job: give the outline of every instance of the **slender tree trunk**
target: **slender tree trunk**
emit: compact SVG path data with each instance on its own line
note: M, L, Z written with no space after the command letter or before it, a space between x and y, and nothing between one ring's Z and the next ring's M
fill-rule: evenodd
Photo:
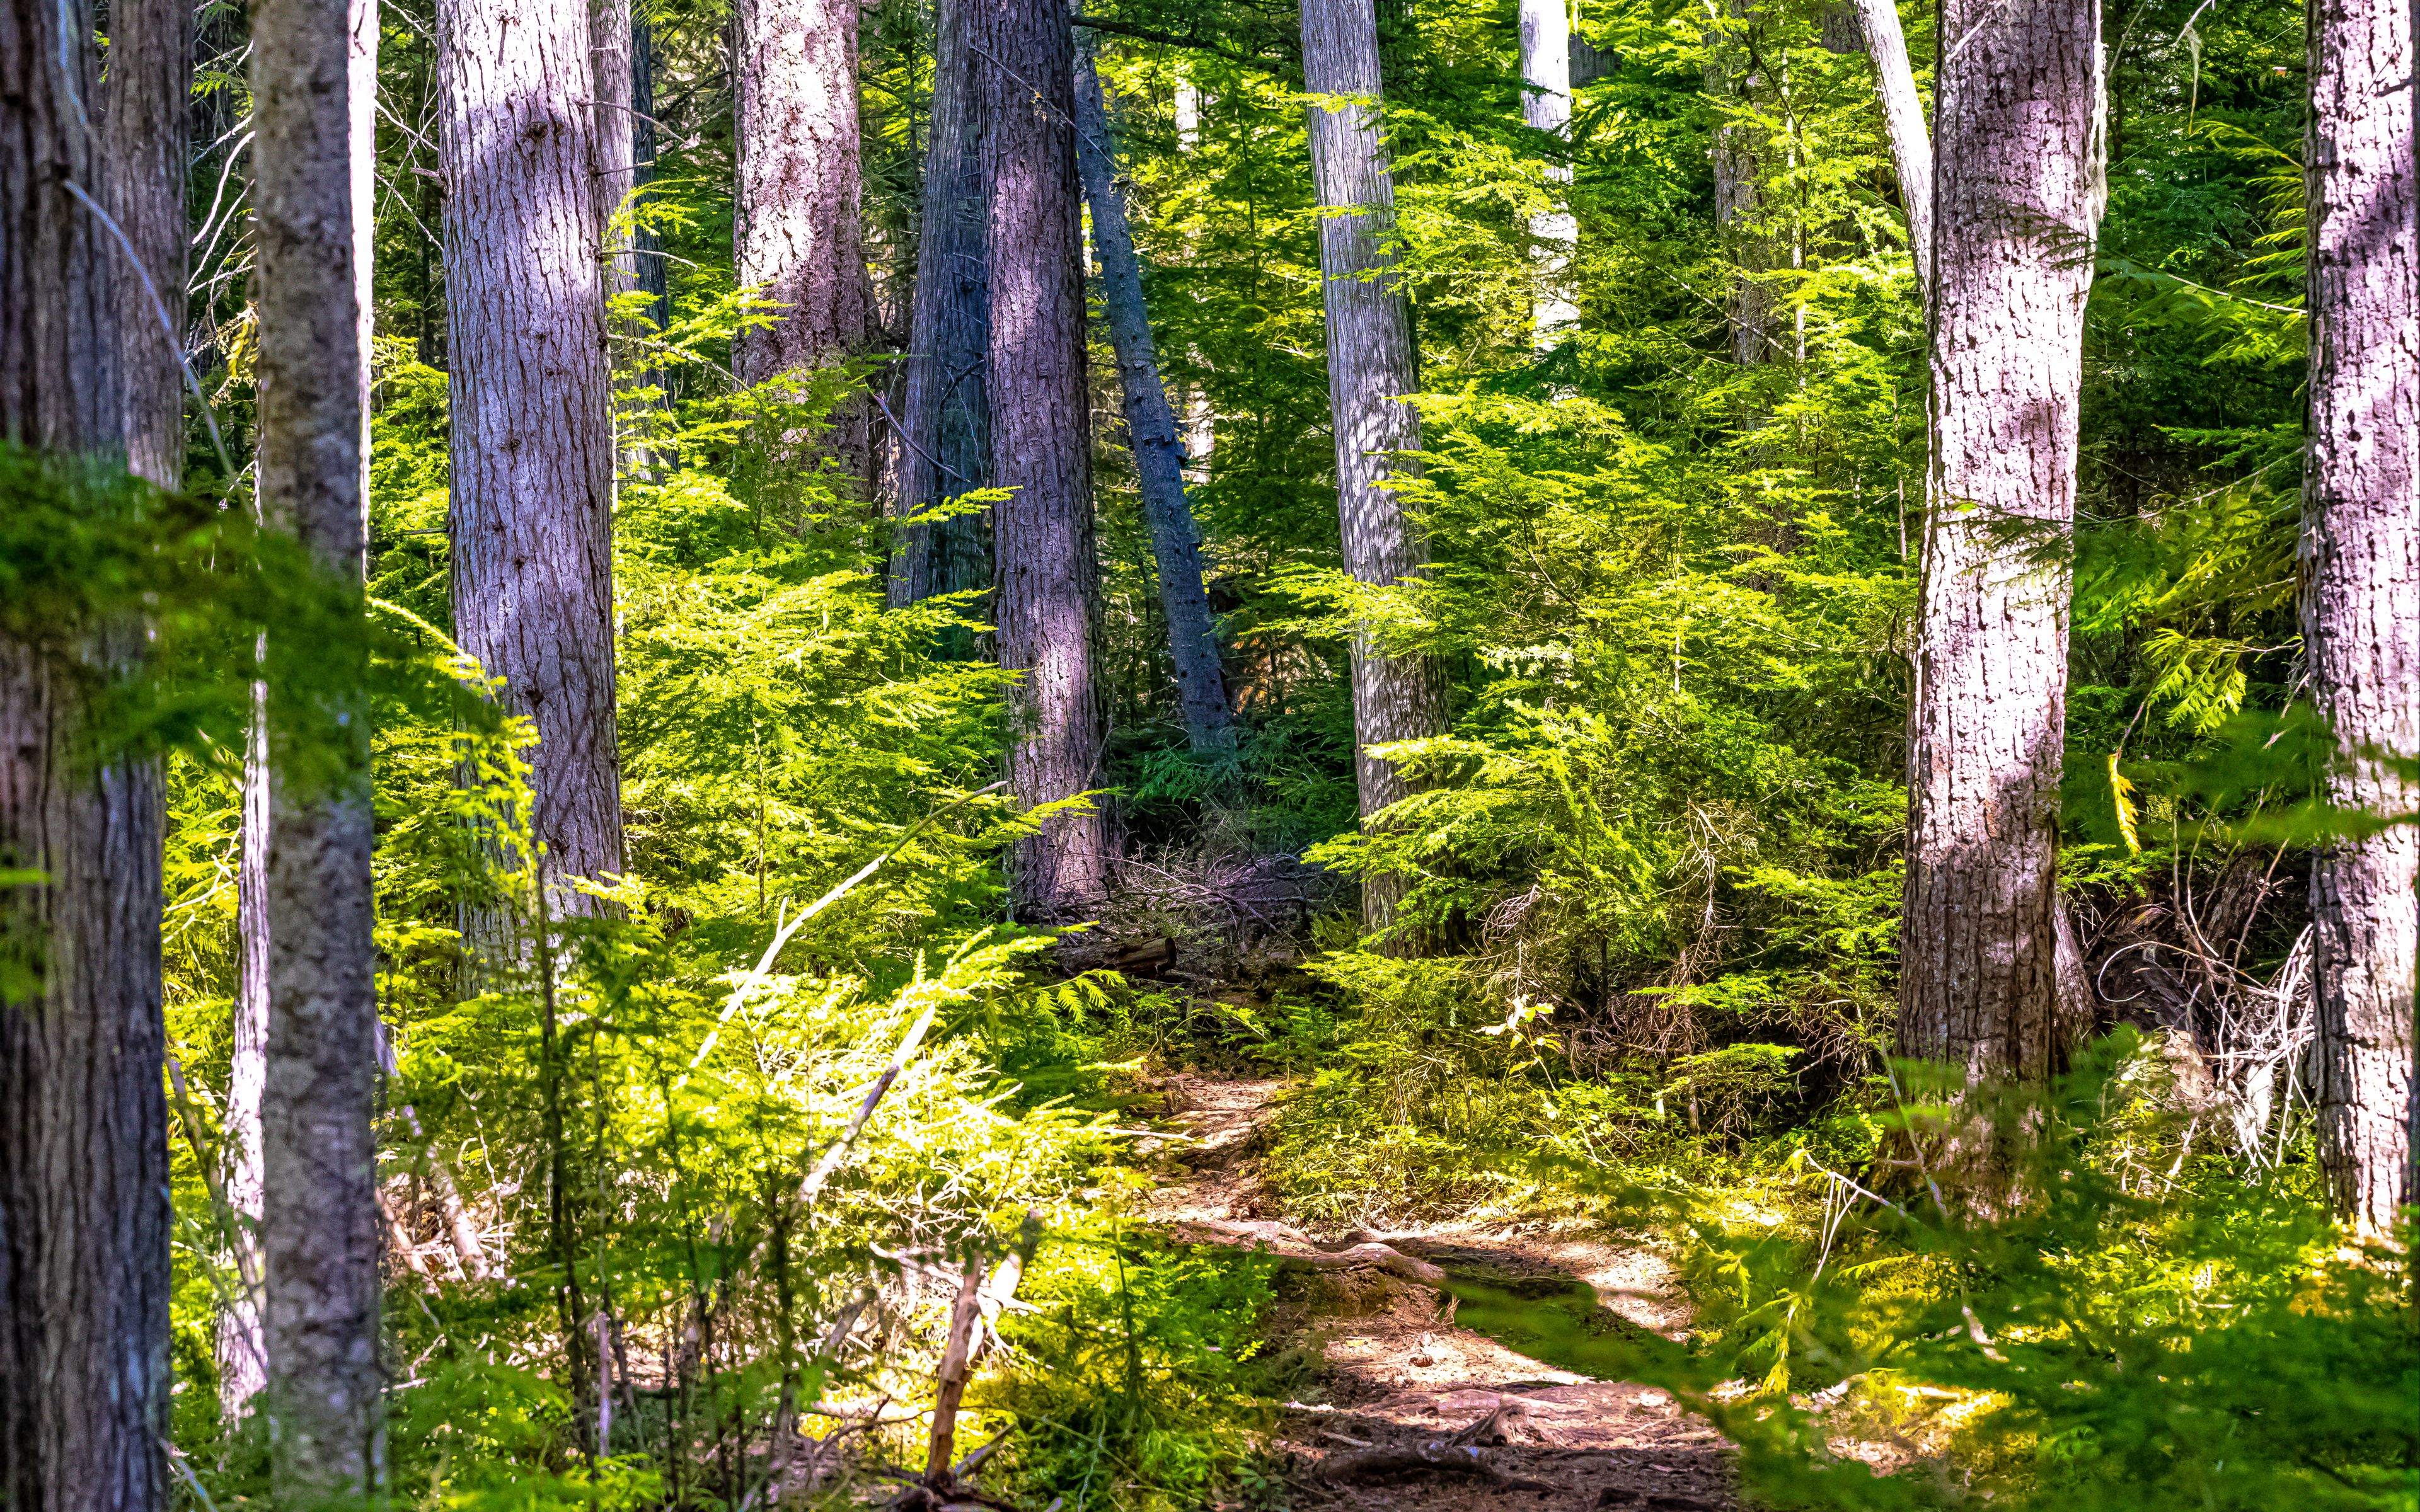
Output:
M970 60L984 102L983 171L990 247L989 314L985 364L992 482L1016 493L994 507L999 662L1023 676L1011 701L1016 724L1007 762L1012 791L1030 807L1063 800L1099 786L1105 715L1094 679L1098 577L1094 536L1079 185L1077 161L1072 31L1062 0L982 0L979 55ZM1096 810L1057 816L1018 844L1011 864L1012 895L1020 918L1060 919L1078 913L1106 895L1111 843L1106 815Z
M187 243L186 186L194 39L193 8L187 0L119 0L111 7L106 108L101 120L111 214L127 237L141 268L113 246L108 256L120 272L119 321L128 466L137 475L172 489L181 484L184 442L180 350L186 315Z
M442 162L448 193L444 229L451 400L453 609L458 640L491 675L504 677L506 707L532 719L539 739L531 756L532 835L544 851L551 916L593 912L595 903L562 879L608 877L625 869L617 743L610 512L614 465L610 367L598 257L591 25L586 9L491 0L442 0L438 8ZM496 922L473 920L472 934L494 936Z
M1760 129L1741 121L1727 120L1714 131L1712 153L1715 195L1715 222L1736 269L1729 297L1732 361L1741 367L1765 363L1776 346L1771 291L1757 276L1769 267L1773 251L1759 223L1758 178L1761 143ZM1726 9L1729 20L1709 32L1705 88L1727 111L1752 98L1761 81L1746 69L1747 56L1738 39L1755 20L1746 0L1732 0Z
M1557 193L1567 193L1573 173L1566 156L1571 118L1571 39L1565 0L1521 0L1519 24L1523 79L1529 87L1524 98L1524 119L1531 129L1554 134L1560 144L1548 165L1547 180ZM1563 206L1530 216L1529 228L1536 279L1534 312L1535 343L1540 350L1550 350L1579 318L1569 286L1569 262L1577 236L1576 221Z
M651 26L644 15L634 11L630 33L630 83L633 184L643 192L656 179L659 150L654 84L656 49ZM650 298L649 316L656 331L661 332L672 322L667 269L659 233L643 223L637 228L634 239L637 286ZM644 381L660 388L663 379L660 371L647 374Z
M969 48L978 0L937 0L934 78L909 347L905 363L899 500L902 517L911 517L984 486L990 457L985 367L989 309L988 238L980 154L984 134L984 99L971 69L982 63ZM984 516L970 512L940 521L902 527L892 561L889 593L893 606L985 586L990 578Z
M239 1276L262 1276L259 1243L264 1181L261 1120L270 1005L270 933L267 869L271 817L266 685L254 683L243 767L238 878L239 970L232 1008L229 1092L224 1120L225 1191L234 1217L234 1242L246 1251L234 1266ZM221 1412L230 1426L240 1421L266 1382L267 1345L262 1324L262 1298L240 1281L220 1312L216 1339ZM256 660L265 655L265 643L256 647Z
M2420 794L2378 758L2420 755L2420 268L2414 262L2415 191L2410 0L2319 0L2310 9L2308 44L2312 101L2305 155L2311 347L2302 612L2314 706L2332 723L2342 757L2327 781L2333 802L2380 814L2410 812ZM2388 1231L2403 1196L2414 1052L2415 953L2420 955L2419 834L2400 824L2366 837L2332 841L2316 855L2311 884L2319 1035L2319 1160L2339 1211L2370 1232Z
M169 1210L160 961L162 793L154 764L88 759L92 675L137 653L139 627L117 624L20 627L38 640L0 635L0 872L39 872L42 880L0 887L0 1504L14 1512L152 1512L167 1504L162 1441L168 1400ZM89 9L51 0L0 0L0 439L53 458L64 487L104 477L121 463L127 412L119 371L122 254L93 209L113 201L91 119L97 76ZM111 493L71 493L98 510Z
M738 378L747 385L844 363L865 353L869 333L869 294L861 235L858 67L859 0L739 0L737 203L736 208L736 270L741 285L762 285L764 298L783 307L779 323L741 333L735 355ZM861 395L834 410L826 444L845 475L872 486L871 407Z
M1895 0L1855 0L1855 16L1875 72L1877 99L1884 119L1887 142L1909 223L1909 239L1920 294L1928 299L1931 287L1933 161L1922 101L1917 93Z
M1942 76L1935 236L1938 278L1932 342L1933 455L1931 504L1925 525L1919 634L1909 727L1910 839L1902 942L1900 1043L1907 1054L1964 1066L1970 1076L2041 1078L2051 1072L2059 1036L2055 862L2068 638L2068 554L2075 501L2083 316L2102 203L2097 110L2101 85L2098 5L2091 0L1948 0L1942 33L1966 39Z
M1392 270L1393 189L1373 107L1381 92L1375 21L1371 0L1306 0L1301 12L1306 86L1312 95L1358 98L1362 102L1312 103L1308 112L1310 144L1319 205L1348 213L1324 215L1320 223L1326 336L1344 565L1363 584L1394 584L1422 576L1428 564L1428 547L1384 483L1416 472L1420 435L1418 414L1405 401L1418 383L1408 306ZM1442 671L1427 656L1389 654L1362 633L1352 652L1358 799L1364 824L1412 791L1397 766L1372 754L1375 746L1440 733L1446 725ZM1378 873L1363 877L1364 923L1373 931L1389 927L1408 883L1399 876Z
M1122 196L1114 181L1113 144L1097 74L1089 54L1078 62L1076 90L1079 162L1101 271L1101 289L1119 372L1129 437L1137 466L1143 510L1150 530L1180 699L1191 747L1201 753L1232 751L1235 745L1214 623L1204 585L1200 531L1185 493L1184 456L1159 368L1136 253Z

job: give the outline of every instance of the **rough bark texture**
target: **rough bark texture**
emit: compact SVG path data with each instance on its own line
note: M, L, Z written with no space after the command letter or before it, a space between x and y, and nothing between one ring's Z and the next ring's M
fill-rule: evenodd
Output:
M1318 97L1306 113L1318 202L1326 210L1320 223L1326 338L1344 565L1357 581L1392 584L1424 574L1429 551L1384 482L1414 471L1421 436L1417 413L1404 399L1418 387L1407 301L1390 276L1393 191L1373 110L1381 91L1375 21L1371 0L1307 0L1301 11L1306 88ZM1352 659L1359 810L1364 822L1411 791L1396 766L1371 754L1371 747L1438 733L1446 723L1442 672L1428 656L1388 655L1365 637L1357 637ZM1392 875L1363 877L1364 922L1373 930L1388 927L1406 884Z
M968 46L979 0L939 0L936 9L936 57L909 347L905 363L899 496L901 517L912 517L983 486L990 457L985 367L988 316L988 239L980 152L984 132L984 100L971 69L982 64ZM984 517L973 513L900 530L888 590L893 606L985 586L990 579Z
M993 508L996 574L994 618L1000 666L1024 674L1011 702L1016 725L1007 761L1012 791L1029 806L1063 800L1098 786L1106 729L1093 665L1099 581L1094 537L1080 201L1074 123L1073 39L1061 0L982 0L971 64L983 100L982 168L991 252L986 380L992 483L1016 493ZM1012 896L1020 918L1064 919L1095 903L1106 893L1110 844L1106 815L1095 810L1060 815L1019 842L1011 862Z
M1523 77L1529 89L1524 98L1524 119L1529 127L1567 142L1572 111L1571 38L1565 0L1520 0L1520 53ZM1576 221L1566 208L1559 207L1530 216L1529 227L1536 281L1534 314L1535 339L1540 349L1548 349L1579 320L1568 283L1568 265L1577 235ZM1573 173L1561 147L1548 164L1547 181L1559 192L1567 191Z
M1772 251L1758 224L1758 176L1762 134L1757 126L1729 118L1714 131L1712 148L1716 226L1738 270L1728 296L1732 361L1743 367L1766 363L1776 347L1771 292L1756 275L1771 264ZM1752 72L1744 39L1753 18L1745 0L1734 0L1725 8L1729 21L1719 23L1708 36L1709 59L1704 73L1706 92L1731 114L1752 96L1761 81Z
M1079 160L1101 272L1100 280L1144 512L1151 536L1181 703L1190 744L1198 753L1231 751L1235 745L1214 622L1204 584L1200 530L1186 496L1183 471L1185 456L1159 368L1136 253L1122 195L1115 182L1114 145L1096 72L1089 54L1078 61L1076 92Z
M861 238L859 106L857 85L859 0L739 0L737 185L735 259L739 284L763 286L763 297L784 308L778 324L742 333L735 356L738 378L748 385L845 363L866 351L869 328L869 289ZM834 411L825 443L846 477L871 481L870 405L857 397Z
M633 184L643 192L655 180L658 145L655 113L655 45L651 26L643 15L634 15L630 30L630 84ZM671 318L667 263L661 253L660 234L642 224L634 235L637 286L650 297L650 317L657 332L667 328ZM646 381L660 387L663 376L659 372L646 374Z
M2069 536L2074 514L2083 317L2101 204L2098 169L2099 15L2094 0L1949 0L1942 34L1965 39L1940 79L1935 238L1938 275L1932 347L1934 465L1924 537L1919 635L1909 723L1910 835L1902 953L1900 1042L1906 1054L1962 1065L1971 1077L2042 1077L2051 1071L2058 1041L2055 858L2068 636Z
M2327 784L2334 802L2383 814L2408 812L2420 795L2370 756L2420 754L2420 270L2414 263L2415 190L2410 0L2316 0L2309 9L2310 119L2305 155L2311 347L2302 612L2313 703L2333 725L2342 756ZM2315 856L2311 891L2319 1040L2319 1158L2339 1211L2373 1232L2389 1228L2403 1193L2412 1076L2415 950L2420 950L2419 835L2402 824L2364 839L2335 841Z
M534 838L544 850L551 913L590 912L595 903L560 880L619 873L625 866L617 753L610 514L613 470L611 377L597 255L590 19L584 8L524 7L506 0L442 0L438 8L442 162L449 195L444 227L451 402L453 607L458 640L491 675L505 678L505 705L533 720L540 742L530 754Z
M1933 160L1922 102L1917 93L1895 0L1855 0L1855 16L1875 72L1877 99L1884 119L1887 143L1908 218L1910 242L1920 292L1928 299L1931 287Z
M162 798L156 767L136 762L93 766L78 748L87 722L87 662L119 657L140 642L128 626L62 626L39 644L0 636L0 871L39 871L42 882L0 887L0 1504L13 1512L149 1512L167 1504L162 1443L168 1398L169 1213L160 963ZM117 370L121 253L70 184L100 205L111 203L89 121L97 83L88 9L50 0L0 2L0 438L59 458L63 473L117 465L126 413Z
M183 460L182 379L178 347L184 327L188 230L185 201L194 7L186 0L118 0L111 6L109 59L102 126L111 213L140 260L141 273L114 242L106 251L121 277L117 329L124 395L124 433L131 471L168 488L180 485Z

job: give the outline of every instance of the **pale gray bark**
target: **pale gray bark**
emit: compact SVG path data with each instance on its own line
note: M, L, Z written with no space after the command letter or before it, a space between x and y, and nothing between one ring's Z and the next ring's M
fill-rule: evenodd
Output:
M14 1512L154 1512L167 1504L163 1441L168 1400L169 1208L161 984L162 791L152 763L89 759L94 675L140 647L131 625L23 625L0 639L0 872L39 872L43 880L0 887L0 1504ZM98 82L89 8L50 0L0 0L0 437L56 458L63 480L105 475L122 463L126 411L118 367L122 255L93 209L113 202L91 118ZM97 494L75 493L69 503L100 509Z
M225 1194L234 1217L234 1242L247 1252L235 1262L238 1275L261 1275L258 1245L264 1180L261 1123L270 999L270 937L267 867L271 817L266 686L254 684L241 780L238 878L238 974L232 1008L229 1090L223 1119ZM262 1331L261 1298L240 1284L221 1307L215 1343L222 1414L231 1424L243 1417L266 1381L267 1343Z
M2382 816L2411 811L2420 794L2376 758L2420 754L2420 267L2414 264L2415 189L2410 0L2317 0L2309 13L2310 113L2306 148L2307 280L2310 335L2308 455L2303 507L2303 624L2313 705L2332 723L2342 758L2327 779L2331 801ZM2420 901L2413 886L2420 839L2407 824L2329 843L2315 857L2311 887L2318 1019L2319 1159L2338 1211L2372 1233L2389 1230L2403 1195L2413 1079L2415 952L2420 950Z
M120 275L119 317L128 466L137 475L172 489L181 483L183 454L182 376L177 342L184 328L188 230L185 206L194 25L191 0L117 0L111 6L107 81L101 122L111 212L142 264L139 273L121 248L111 247L111 257Z
M1305 0L1301 14L1306 88L1316 97L1306 113L1318 204L1326 211L1320 223L1326 338L1344 567L1358 582L1378 585L1401 583L1425 574L1429 548L1385 483L1416 473L1420 434L1418 414L1405 400L1418 385L1408 306L1393 269L1393 190L1375 116L1381 88L1374 11L1371 0ZM1428 656L1388 654L1365 635L1357 635L1352 656L1358 798L1364 823L1411 791L1398 767L1370 753L1374 746L1439 733L1446 725L1442 671ZM1365 922L1373 931L1388 927L1407 884L1399 875L1369 875L1362 883Z
M1570 132L1572 48L1566 0L1520 0L1519 30L1522 74L1529 88L1524 99L1524 121L1533 130L1552 133L1567 146ZM1534 317L1535 343L1541 350L1550 349L1580 316L1569 285L1569 262L1577 237L1576 222L1564 206L1530 216L1531 255L1535 273ZM1553 193L1567 193L1573 174L1567 157L1551 160L1546 177Z
M983 100L982 167L990 250L985 363L992 483L1016 493L994 507L995 620L1000 666L1022 675L1010 702L1014 722L1007 765L1012 792L1028 806L1060 801L1100 786L1105 717L1094 671L1098 581L1093 520L1080 201L1074 121L1073 38L1062 0L984 0L970 64ZM1011 893L1019 918L1065 919L1096 903L1106 894L1111 842L1106 816L1096 810L1056 816L1017 844L1011 861Z
M1079 59L1075 88L1080 165L1100 269L1102 296L1119 372L1128 435L1136 462L1143 512L1150 531L1180 701L1191 748L1201 753L1232 752L1235 744L1214 622L1204 583L1200 529L1187 499L1174 416L1162 382L1137 255L1122 195L1115 181L1114 147L1096 70L1089 54Z
M2054 1068L2059 1022L2055 864L2068 637L2069 536L2074 519L2083 320L2102 201L2099 162L2100 23L2095 0L1949 0L1942 33L1963 40L1941 73L1935 235L1938 278L1931 349L1933 455L1909 727L1910 834L1902 942L1900 1044L1907 1055L1962 1065L1971 1076L2042 1078Z
M545 853L548 911L556 918L596 907L563 878L608 878L625 868L616 724L610 516L614 461L605 312L598 265L591 22L585 7L524 7L506 0L441 0L438 9L442 163L448 192L444 230L451 409L453 610L458 640L491 675L504 677L505 707L533 720L539 743L530 753L534 838ZM472 919L473 935L493 935L494 922Z
M1928 299L1931 285L1933 158L1922 103L1916 85L1895 0L1855 0L1855 14L1875 74L1877 98L1885 129L1885 136L1907 214L1911 248L1920 294Z

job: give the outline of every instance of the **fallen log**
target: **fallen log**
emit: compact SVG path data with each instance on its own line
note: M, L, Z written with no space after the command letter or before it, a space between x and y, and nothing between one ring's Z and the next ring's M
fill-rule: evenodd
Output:
M1264 1220L1243 1224L1209 1219L1187 1219L1171 1226L1172 1236L1187 1242L1217 1243L1233 1247L1264 1251L1287 1263L1324 1269L1374 1268L1420 1284L1442 1288L1447 1279L1442 1269L1376 1241L1367 1241L1336 1250L1321 1248L1306 1235L1284 1225Z

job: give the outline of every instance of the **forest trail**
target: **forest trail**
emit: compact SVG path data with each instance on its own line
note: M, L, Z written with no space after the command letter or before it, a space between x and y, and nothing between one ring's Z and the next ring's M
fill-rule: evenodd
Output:
M1690 1320L1665 1258L1648 1248L1466 1223L1382 1235L1357 1231L1326 1242L1264 1215L1258 1147L1288 1082L1174 1075L1166 1082L1169 1133L1139 1141L1138 1155L1156 1162L1163 1180L1144 1203L1144 1217L1175 1239L1263 1246L1286 1258L1264 1350L1291 1394L1270 1446L1309 1504L1363 1508L1454 1509L1512 1506L1559 1512L1603 1508L1622 1512L1730 1512L1739 1507L1723 1440L1659 1389L1571 1373L1467 1325L1472 1311L1429 1284L1442 1275L1534 1303L1549 1335L1558 1319L1599 1333L1638 1328L1675 1337ZM1521 1304L1485 1307L1493 1334L1524 1339Z

